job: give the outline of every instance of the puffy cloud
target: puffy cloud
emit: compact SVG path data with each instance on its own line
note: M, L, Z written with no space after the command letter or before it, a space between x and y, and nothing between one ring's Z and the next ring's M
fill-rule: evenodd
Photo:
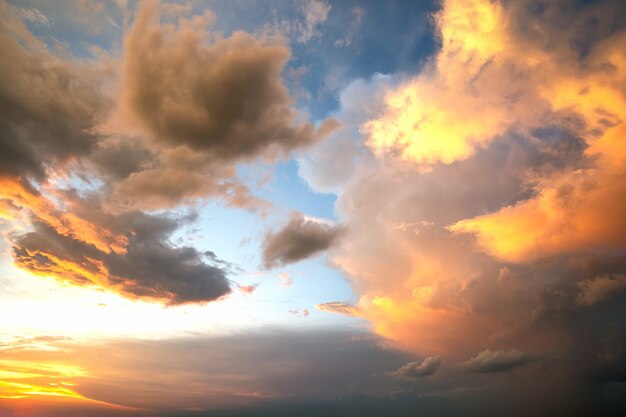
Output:
M33 187L29 182L10 179L4 179L0 178L0 199L10 202L1 216L16 223L21 220L28 220L28 216L32 215L40 222L46 224L61 236L66 236L94 247L105 253L125 253L128 240L126 236L113 232L108 226L95 224L84 217L72 212L59 210L51 200Z
M419 362L411 362L404 365L395 371L388 373L393 377L401 379L406 379L410 380L433 375L441 365L441 359L437 356L432 356L426 358Z
M505 51L506 37L502 6L497 2L456 1L443 3L442 11L435 16L441 36L441 49L436 58L423 73L387 93L385 100L386 109L382 114L366 123L363 128L368 138L368 145L378 153L393 153L402 159L428 165L438 162L449 163L472 156L475 147L485 145L497 135L503 133L510 116L506 110L506 97L498 97L495 90L504 86L494 85L486 91L481 85L488 79L480 76L500 66L498 54Z
M308 219L300 213L293 212L289 222L281 229L277 231L271 231L266 234L263 244L263 260L265 268L270 268L295 262L305 259L331 247L344 232L343 226L335 226L316 220Z
M578 304L589 306L591 306L618 293L626 287L626 275L620 275L622 274L613 276L608 275L600 276L578 282L577 285L580 289L580 293L577 299Z
M486 349L473 358L459 365L460 368L469 373L487 373L504 372L519 368L538 360L538 356L514 349L507 351L494 351Z
M285 151L311 143L313 139L313 127L307 123L299 123L280 74L290 55L289 49L277 41L263 41L243 32L237 32L225 39L207 31L206 27L215 17L209 12L189 19L181 18L177 27L160 23L158 4L147 1L141 8L133 26L125 38L125 53L122 97L124 110L128 110L139 124L160 141L170 146L184 145L218 159L229 160L259 156L273 146Z
M0 116L0 176L29 176L45 180L47 170L61 171L63 164L81 155L87 154L99 138L91 129L105 118L113 103L99 91L93 69L87 71L77 63L58 58L49 53L41 41L31 35L21 21L12 13L12 9L3 3L0 7L0 52L4 58L0 68L0 105L3 110Z
M138 14L126 35L122 60L117 62L103 56L99 62L66 61L51 54L14 14L16 8L1 6L0 46L6 59L0 66L5 82L0 88L0 99L7 110L0 117L0 217L6 220L15 261L21 268L77 285L97 286L126 296L175 304L211 301L229 293L228 268L191 247L175 247L168 240L173 228L157 233L137 230L137 224L153 220L155 228L162 218L143 214L135 210L169 209L205 198L221 199L233 207L264 211L269 204L259 199L237 178L236 163L264 156L270 160L321 139L336 127L336 122L327 119L316 132L295 109L280 75L291 53L282 40L257 38L241 31L225 38L206 29L214 17L209 11L189 19L181 17L175 25L160 21L158 2L140 4ZM84 200L56 188L56 178L75 174L87 183L93 195ZM122 77L117 107L107 93L114 91L101 68L116 76L119 63ZM188 5L181 9L165 7L166 15L188 12Z
M370 320L375 331L414 353L459 359L486 347L517 346L525 351L546 351L565 344L575 351L599 348L576 337L591 328L578 305L582 282L600 276L623 274L624 260L624 172L624 83L623 27L611 20L624 6L606 2L578 8L559 1L538 9L527 2L444 2L434 20L441 35L442 47L418 75L378 76L352 83L341 96L342 108L335 116L343 125L301 160L300 172L315 189L337 193L336 211L347 230L340 244L331 248L331 261L347 274L359 296L359 316ZM619 314L616 303L597 303L606 321ZM600 22L591 35L585 22ZM568 318L560 323L553 317L561 315ZM360 135L349 126L360 125ZM567 335L565 342L555 334Z
M214 300L229 293L229 283L226 277L227 271L205 262L201 253L191 247L173 247L164 241L166 235L154 235L150 232L136 228L130 230L135 234L130 239L126 253L122 254L100 252L96 248L57 233L45 225L35 223L35 231L19 236L12 242L16 266L38 275L50 276L60 281L78 285L90 286L116 292L127 297L162 301L168 304L180 304L194 302L206 302ZM133 221L137 224L142 223L146 225L168 221L139 214Z
M95 287L115 292L127 297L161 301L170 304L212 301L229 293L228 267L215 260L215 255L206 256L192 247L175 247L168 242L168 238L185 219L176 220L137 212L128 212L114 216L103 211L96 201L82 200L70 194L63 195L74 212L58 211L45 196L30 194L43 203L44 209L27 207L32 215L33 230L23 234L13 233L10 237L15 263L19 267L37 275L47 276L74 285Z
M235 207L257 210L265 210L270 203L256 198L237 176L235 163L252 161L262 157L269 161L321 140L336 127L336 122L330 119L321 122L317 130L297 111L282 78L282 72L291 55L290 49L280 38L257 36L239 31L225 38L209 28L215 17L210 11L189 18L181 17L173 24L161 19L160 12L171 9L153 1L143 2L131 28L125 36L121 89L117 109L102 130L117 135L137 135L143 138L143 146L149 150L134 149L116 162L110 160L110 156L119 154L120 145L109 139L106 146L100 146L92 159L106 164L101 170L115 174L124 173L112 186L111 208L117 210L152 210L192 203L202 198L218 198Z
M345 183L355 174L358 157L363 157L364 152L358 127L370 117L374 117L382 108L382 92L390 82L390 77L378 74L370 80L356 80L349 84L339 96L340 108L333 116L340 123L336 130L330 133L327 139L316 144L305 153L298 153L299 173L309 184L313 189L325 193L337 193Z

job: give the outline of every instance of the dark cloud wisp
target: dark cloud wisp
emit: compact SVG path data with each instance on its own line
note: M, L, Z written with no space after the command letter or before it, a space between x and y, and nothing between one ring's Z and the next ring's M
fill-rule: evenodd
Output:
M290 221L281 229L275 232L271 231L266 234L263 244L263 260L265 268L271 268L303 260L327 249L331 247L344 232L344 228L340 226L336 226L305 218L301 213L292 213Z

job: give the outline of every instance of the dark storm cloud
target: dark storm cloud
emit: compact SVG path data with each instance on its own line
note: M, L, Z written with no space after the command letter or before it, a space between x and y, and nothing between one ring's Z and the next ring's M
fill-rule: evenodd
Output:
M494 351L486 349L473 358L460 364L459 368L469 373L488 373L507 372L522 367L538 360L540 356L514 349L507 351L502 350L498 351Z
M87 154L98 138L90 130L102 119L106 111L111 108L111 103L100 93L99 89L90 78L94 73L80 70L76 64L51 56L41 42L32 36L7 6L1 3L0 11L0 96L0 175L21 176L31 176L41 179L45 177L47 166L58 170L62 163L76 156Z
M142 126L167 146L185 145L199 151L206 152L218 159L228 160L259 156L274 144L286 151L311 143L314 137L312 124L295 122L297 117L280 73L291 55L288 47L276 41L262 41L244 32L237 32L227 39L208 33L205 28L213 19L213 15L207 12L190 20L180 20L178 30L172 31L170 26L160 24L157 3L147 1L141 8L133 27L125 39L125 61L123 87L124 103Z
M63 235L49 225L41 221L34 220L34 231L12 238L13 251L16 265L37 274L51 276L61 281L81 286L93 286L116 292L126 297L151 299L173 304L211 301L229 293L228 269L222 265L212 264L210 259L192 247L174 247L168 241L169 235L179 226L181 221L135 212L129 212L116 217L101 214L101 220L108 220L107 225L115 231L124 230L128 240L127 246L123 250L105 252L94 246L71 236Z
M263 260L265 268L270 268L295 262L305 259L331 247L342 234L344 232L344 228L340 226L333 226L318 221L306 219L301 213L293 212L290 221L281 229L275 232L270 231L266 235L263 244Z

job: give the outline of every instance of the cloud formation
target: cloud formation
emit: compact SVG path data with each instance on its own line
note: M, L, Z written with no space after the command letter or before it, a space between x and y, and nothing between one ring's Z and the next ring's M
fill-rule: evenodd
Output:
M313 129L310 123L299 123L280 73L290 56L289 48L277 40L260 40L244 32L236 32L231 37L222 38L205 30L215 17L210 11L190 19L180 18L177 27L160 23L159 6L154 2L146 2L140 9L132 29L125 38L125 55L122 97L124 108L131 112L137 122L158 140L170 146L184 145L220 160L232 160L258 156L274 146L285 152L313 142Z
M426 377L434 374L441 364L441 358L437 356L432 356L423 359L422 361L416 362L411 362L406 364L394 371L389 373L392 376L396 378L403 379L412 380L416 378Z
M361 313L358 306L342 302L337 301L335 302L327 302L314 305L317 310L324 311L334 313L342 314L348 316L354 317L358 317Z
M620 292L626 287L626 275L617 275L613 276L609 275L604 275L581 281L576 284L580 289L580 293L577 299L578 304L591 306Z
M360 317L369 319L375 331L414 353L463 361L468 351L511 352L539 352L559 349L562 356L590 350L599 354L602 348L578 337L594 327L580 316L595 311L606 325L622 314L616 304L623 300L620 278L626 265L624 233L624 146L624 42L623 6L611 1L578 7L558 1L537 8L532 2L448 1L434 17L442 46L418 74L388 76L356 81L344 90L337 118L346 127L346 119L361 127L357 133L344 127L302 159L300 172L313 188L338 194L336 209L347 230L340 245L330 248L331 260L347 274L359 296ZM607 296L596 299L592 295L597 286ZM502 352L481 355L507 358ZM566 343L554 335L566 334ZM520 353L522 363L531 358ZM554 317L568 317L558 323Z
M38 217L33 218L33 231L12 237L11 242L16 266L38 275L49 276L69 284L100 288L115 292L127 297L162 302L171 305L215 300L229 293L228 269L218 263L211 263L214 257L205 256L193 247L174 247L167 239L183 221L136 212L131 212L116 216L99 213L96 206L92 219L97 218L125 238L126 246L120 251L107 251L70 234L62 234L55 226ZM101 225L93 224L94 230L103 230ZM84 206L83 210L94 210Z
M459 368L469 373L491 373L511 371L536 361L538 356L514 349L507 351L494 351L486 349L473 358L460 364Z
M263 261L265 268L272 268L303 260L327 249L337 241L344 231L343 227L339 226L335 226L316 220L308 219L302 214L297 212L293 212L289 221L284 227L277 231L270 231L266 233L263 244Z
M237 32L227 38L208 30L215 16L209 11L191 18L179 17L174 25L169 21L176 15L188 13L190 5L179 10L166 6L163 20L160 15L161 5L153 0L138 4L135 20L129 20L120 62L105 56L98 61L81 61L56 57L41 40L33 36L12 7L1 6L0 47L7 58L0 66L5 81L0 88L0 99L7 110L0 117L0 215L4 220L17 267L76 285L96 286L130 297L176 304L216 300L229 292L228 268L192 247L172 245L168 237L185 222L139 211L171 209L207 198L220 200L232 207L266 211L270 203L256 198L238 177L236 164L264 157L269 161L321 139L334 125L332 120L321 123L317 132L295 108L280 75L292 53L283 40ZM75 176L85 183L90 191L63 189L57 184ZM146 222L156 229L153 233L145 228Z
M3 3L0 7L0 51L4 58L0 66L0 105L3 110L0 116L0 176L29 176L41 180L46 178L48 171L62 171L62 166L77 156L87 154L97 141L98 137L91 129L102 121L112 107L111 101L101 93L96 83L97 77L76 62L60 59L49 53L42 41L32 35L8 6Z

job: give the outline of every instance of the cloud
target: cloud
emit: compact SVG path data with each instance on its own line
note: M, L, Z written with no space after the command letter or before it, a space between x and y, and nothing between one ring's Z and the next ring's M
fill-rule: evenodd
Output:
M288 288L292 286L293 282L293 281L289 273L283 272L281 272L276 275L281 281L281 287L283 287Z
M331 312L353 317L358 317L361 313L358 306L342 302L327 302L323 303L317 304L316 303L315 308L321 311Z
M168 241L169 236L185 221L145 214L140 212L129 212L113 216L102 211L94 202L84 201L74 197L74 212L83 215L61 213L61 220L67 216L82 228L66 230L65 225L49 221L56 218L46 212L33 212L33 231L22 234L15 234L10 237L15 265L37 275L47 276L73 285L95 287L115 292L126 297L143 299L173 304L213 301L229 293L228 267L191 247L174 247ZM107 232L118 241L124 246L104 246L100 240L84 239L84 230L94 234ZM66 199L71 202L72 195L65 195Z
M255 211L266 210L271 204L254 196L249 188L238 178L235 164L260 159L271 161L322 140L336 124L332 119L322 121L317 131L296 108L281 75L291 55L289 47L278 37L256 36L239 30L226 38L209 29L215 17L209 10L189 18L180 17L175 25L161 20L160 13L164 7L167 15L171 9L153 1L142 2L133 24L125 37L121 87L117 108L102 130L113 136L139 136L144 148L133 149L116 162L110 156L119 154L120 145L111 139L98 148L92 160L104 165L99 170L118 176L111 186L112 193L111 210L150 210L174 207L181 204L192 204L202 198L220 199L230 206Z
M310 332L265 329L244 334L208 337L181 337L148 342L140 340L93 342L83 345L78 342L65 342L66 350L49 353L45 356L38 352L22 353L14 369L32 370L42 363L57 363L60 375L41 376L40 381L53 382L60 380L76 383L75 388L85 397L104 402L152 410L149 412L181 414L185 408L194 407L222 414L238 408L259 407L269 404L292 404L302 401L316 401L320 398L334 398L353 394L355 380L364 392L377 389L373 374L397 366L407 359L401 352L381 348L379 339L360 332L348 331L318 330ZM180 392L180 383L195 387L192 391ZM80 370L80 374L63 376L62 371ZM163 363L173 364L173 368L163 369ZM128 359L135 365L129 368ZM148 377L158 369L162 371ZM23 383L31 381L22 377ZM104 351L115 354L103 355ZM86 412L89 416L99 414Z
M289 222L281 229L275 232L271 231L266 233L263 245L263 259L264 265L267 269L303 260L327 249L334 244L344 231L343 227L330 225L314 220L310 220L306 218L301 213L293 212Z
M439 162L450 163L471 156L475 147L485 145L504 130L511 116L506 110L506 98L499 99L491 92L501 86L492 83L487 91L481 88L481 75L498 66L498 55L505 50L506 40L502 5L498 2L447 1L443 3L441 11L435 15L442 46L437 55L422 73L387 93L385 99L385 112L364 124L363 129L368 139L368 145L378 154L393 154L401 159L427 165ZM467 87L472 83L476 86L473 90Z
M302 12L304 16L304 21L300 28L300 32L297 38L298 42L307 43L312 39L321 36L320 32L317 30L317 26L325 22L332 7L331 5L319 0L308 0L303 3Z
M334 46L342 47L346 47L351 46L360 28L362 22L365 15L365 9L358 6L356 6L349 10L351 11L352 19L346 33L344 37L336 40L335 39Z
M608 275L600 276L578 282L577 285L580 289L580 293L577 299L577 303L581 305L591 306L616 294L623 290L626 286L626 275L620 275L622 274L613 276Z
M441 365L441 359L437 356L432 356L426 358L419 362L411 362L404 365L395 371L389 373L389 375L399 379L404 379L411 380L417 378L426 377L434 374Z
M124 40L125 51L122 96L123 107L133 115L137 123L166 146L186 146L220 160L232 160L256 157L274 147L285 152L313 142L313 127L307 123L299 123L280 74L291 54L285 45L273 40L260 40L244 32L236 32L230 37L222 38L205 30L215 17L209 11L190 19L180 18L177 28L159 22L159 6L153 2L146 2L140 9L134 24Z
M514 349L507 351L493 351L489 349L485 349L475 357L463 363L459 364L459 368L469 373L488 373L507 372L524 366L538 360L538 356Z
M433 20L442 45L416 75L395 74L351 82L340 96L340 108L334 116L342 126L300 159L300 173L314 189L337 194L335 212L347 231L329 251L330 261L345 273L359 297L359 316L369 320L374 331L407 350L425 357L435 355L458 361L497 343L536 353L567 345L572 351L600 353L601 348L576 336L593 330L586 316L591 309L609 321L623 314L613 303L598 303L581 310L578 300L583 291L578 284L596 277L621 275L625 264L624 211L624 87L623 23L612 23L625 9L615 2L596 3L588 7L574 7L566 2L555 2L538 9L528 2L452 1L443 3ZM592 31L584 22L599 22ZM567 343L554 335L566 335Z
M256 284L248 285L239 285L238 287L239 291L245 294L251 294L255 292L259 285L258 283L254 283Z
M309 310L307 309L301 309L303 310L297 309L291 309L287 311L290 314L297 317L304 318L308 317L310 314Z
M94 224L84 217L71 212L66 212L59 210L52 200L33 187L29 182L12 179L0 179L0 198L10 203L1 216L19 225L20 221L29 221L32 215L37 221L55 230L59 235L66 236L94 247L105 253L125 253L128 240L126 236L114 232L107 226Z
M91 128L103 121L112 106L111 101L101 93L97 85L97 68L87 71L75 62L63 60L50 54L42 42L30 34L21 21L12 13L12 9L3 4L0 8L0 50L4 58L0 68L0 77L3 81L0 86L0 106L4 109L0 117L0 175L23 176L45 179L49 170L61 172L65 164L78 156L87 154L97 141L98 137Z
M39 9L35 8L19 8L19 12L22 16L27 21L44 25L49 25L49 20Z

